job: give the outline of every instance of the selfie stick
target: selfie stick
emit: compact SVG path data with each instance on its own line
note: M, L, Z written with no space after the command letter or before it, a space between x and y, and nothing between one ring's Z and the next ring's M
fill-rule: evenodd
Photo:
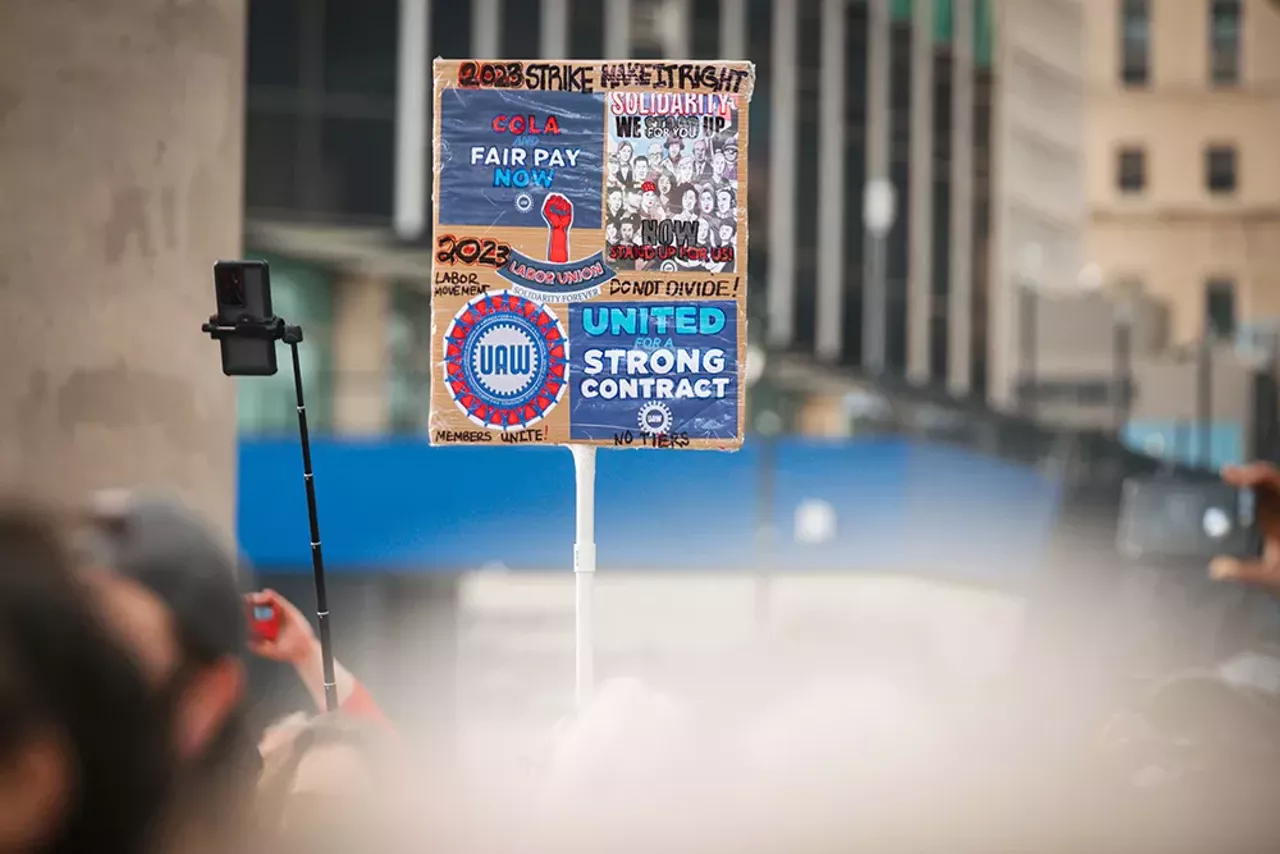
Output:
M336 711L338 706L334 662L331 642L326 588L307 420L298 347L303 339L301 326L286 325L282 319L274 316L262 321L247 319L241 320L232 325L219 324L215 315L201 329L216 341L236 338L281 341L289 345L291 352L305 487L310 528L311 551L317 602L317 613L322 662L326 711Z
M596 451L594 446L572 445L568 447L573 456L575 472L575 535L574 558L575 598L575 697L578 708L582 710L590 700L594 685L593 588L596 565L596 550L594 530Z

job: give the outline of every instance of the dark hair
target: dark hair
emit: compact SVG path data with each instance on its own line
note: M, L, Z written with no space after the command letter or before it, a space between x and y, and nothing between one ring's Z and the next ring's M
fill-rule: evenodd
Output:
M141 851L147 846L148 836L168 804L167 795L175 768L169 742L170 727L163 711L131 656L115 643L98 620L89 595L74 573L74 564L52 515L21 505L0 506L0 696L0 762L40 732L53 732L65 743L68 774L73 795L44 851Z

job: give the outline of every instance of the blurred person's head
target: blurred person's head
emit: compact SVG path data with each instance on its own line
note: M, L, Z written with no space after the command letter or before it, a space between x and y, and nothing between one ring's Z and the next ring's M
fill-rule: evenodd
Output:
M153 690L171 707L171 737L175 751L187 771L185 779L196 786L190 796L213 806L207 786L226 787L228 795L240 790L244 779L256 775L258 756L254 739L249 735L246 708L246 672L242 657L248 630L242 597L246 582L243 567L211 528L181 505L164 499L121 493L97 495L82 537L84 576L97 597L109 625L142 665Z
M669 782L669 775L688 746L689 720L687 711L677 702L634 679L618 678L601 683L590 703L580 713L560 725L552 743L542 788L550 804L570 808L583 797L592 801L609 800L611 794L619 795L619 804L647 788Z
M1126 829L1159 830L1163 839L1193 840L1198 850L1254 850L1257 838L1274 838L1280 830L1280 815L1275 808L1275 791L1280 785L1280 720L1273 687L1259 684L1242 672L1237 660L1215 670L1180 672L1160 683L1109 721L1086 760L1085 789L1099 793L1107 803L1119 806L1113 824ZM1250 847L1239 847L1237 840L1254 840Z
M256 796L262 847L275 852L306 854L329 851L367 850L382 853L413 843L419 844L411 811L417 802L400 754L401 746L394 735L385 729L337 714L328 714L312 717L291 715L268 729L262 743L264 765Z
M716 762L697 736L691 708L633 678L614 678L599 684L589 703L559 725L553 735L538 786L537 848L558 851L602 851L702 850L709 827L717 830L716 807L731 812L727 801L713 797Z
M902 817L919 804L924 786L929 780L949 778L943 760L943 723L921 699L890 679L871 675L821 683L790 696L748 730L740 752L745 765L744 784L754 809L750 821L758 833L782 835L801 848L842 827L873 824L879 832L904 832Z
M149 848L153 832L167 805L166 796L174 767L164 706L156 700L132 656L116 643L96 612L96 603L74 572L74 562L56 527L40 511L0 508L0 852L141 851Z
M1113 783L1123 788L1154 790L1187 785L1198 780L1212 780L1216 789L1257 762L1280 768L1280 714L1273 690L1264 690L1243 667L1249 666L1237 658L1216 670L1181 672L1162 682L1111 719L1099 740L1101 767L1113 776Z

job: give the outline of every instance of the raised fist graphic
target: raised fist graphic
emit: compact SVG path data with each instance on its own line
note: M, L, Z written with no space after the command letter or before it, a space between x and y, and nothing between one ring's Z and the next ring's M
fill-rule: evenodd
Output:
M562 194L552 193L547 196L541 209L542 215L549 228L548 260L554 263L567 263L569 259L569 233L574 217L572 202Z

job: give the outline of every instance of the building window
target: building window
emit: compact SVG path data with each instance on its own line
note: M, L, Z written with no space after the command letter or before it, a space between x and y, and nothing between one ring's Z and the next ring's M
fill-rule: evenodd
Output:
M1210 70L1211 82L1217 86L1234 86L1240 82L1240 49L1242 18L1242 5L1240 0L1212 0L1210 7Z
M1145 167L1145 151L1137 147L1124 147L1118 150L1117 161L1117 173L1116 180L1118 188L1125 193L1134 193L1142 191L1145 187L1146 182Z
M397 0L256 0L249 4L245 186L245 205L251 216L376 224L389 222L392 214L398 10Z
M1149 82L1150 62L1150 19L1149 0L1121 0L1121 66L1120 73L1122 81L1126 86L1144 86Z
M1205 184L1209 192L1216 194L1225 194L1234 193L1237 188L1237 151L1233 145L1214 145L1207 148L1205 154Z
M1205 320L1207 333L1212 339L1227 339L1233 337L1236 330L1236 292L1235 283L1228 279L1212 279L1207 283L1205 291Z

